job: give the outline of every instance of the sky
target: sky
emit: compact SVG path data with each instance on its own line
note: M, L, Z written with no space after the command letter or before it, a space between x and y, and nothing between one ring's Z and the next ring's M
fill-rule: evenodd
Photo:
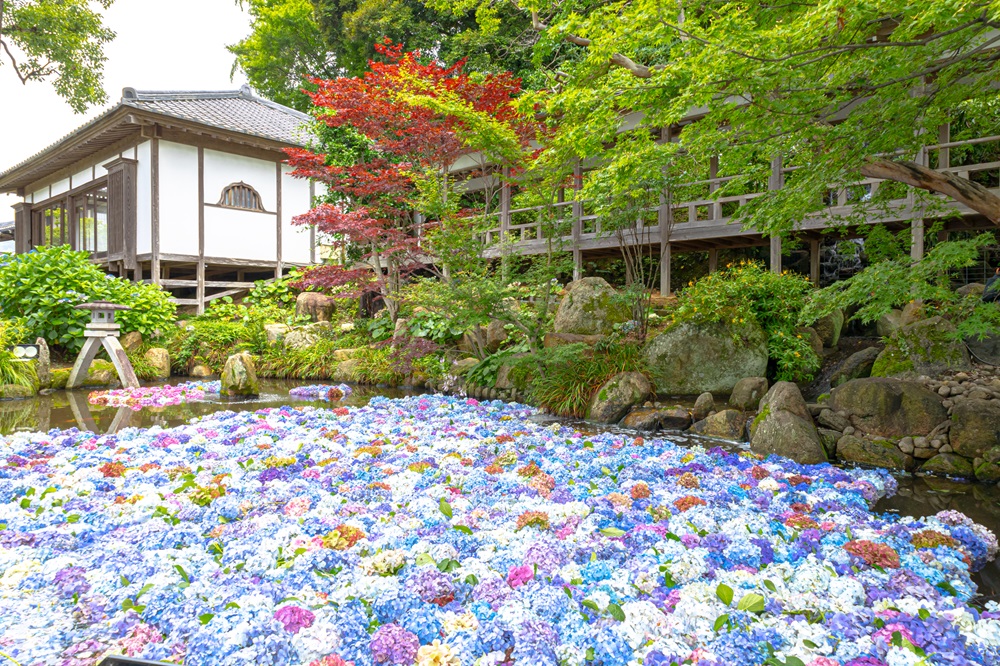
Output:
M42 150L118 101L125 86L141 90L234 90L247 81L241 72L231 75L233 57L225 47L242 39L250 30L250 16L233 0L117 0L105 13L105 25L117 33L116 39L105 47L104 86L109 98L107 106L93 108L84 114L76 114L44 81L21 85L7 62L0 66L0 172ZM14 196L0 194L0 221L12 220Z

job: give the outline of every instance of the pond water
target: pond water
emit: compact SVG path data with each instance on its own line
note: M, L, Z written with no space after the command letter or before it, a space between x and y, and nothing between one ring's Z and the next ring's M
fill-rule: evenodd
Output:
M290 389L309 382L298 381L264 380L261 384L262 393L258 398L236 401L214 399L165 407L147 408L137 411L127 407L99 407L88 404L88 391L59 391L30 400L0 402L0 435L17 431L46 431L53 428L87 430L104 434L127 427L176 426L221 410L249 411L282 405L328 407L332 404L325 401L297 399L287 394ZM877 502L876 511L897 513L904 516L928 516L944 510L957 510L1000 535L1000 487L932 477L898 476L899 489L897 495ZM355 386L352 394L337 405L364 406L375 395L394 398L423 392L403 389L362 386ZM975 576L982 602L992 599L1000 601L1000 561L993 561ZM534 420L560 422L586 432L609 431L636 436L637 432L615 427L602 427L591 423L540 415ZM678 432L661 434L679 444L701 444L709 447L721 445L719 441ZM747 446L722 442L722 449L737 450ZM177 378L172 383L184 382L187 378Z

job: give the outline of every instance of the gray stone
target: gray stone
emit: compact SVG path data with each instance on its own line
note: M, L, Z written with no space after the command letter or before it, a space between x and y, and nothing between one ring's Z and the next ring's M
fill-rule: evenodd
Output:
M283 343L284 349L299 350L306 349L315 345L317 341L317 336L311 332L301 329L295 329L286 333Z
M697 421L705 418L715 409L714 396L709 392L702 392L697 398L694 404L691 415L693 419Z
M844 410L852 415L851 422L864 433L886 437L898 438L909 435L925 435L931 432L938 424L947 419L947 411L940 396L918 383L887 378L867 378L852 380L831 390L831 403L836 411Z
M277 323L272 323L264 325L264 329L268 343L273 344L282 343L286 335L291 329L287 324Z
M546 348L552 348L572 344L580 343L592 346L597 344L605 339L606 335L591 335L569 334L554 333L550 332L545 334L542 345Z
M852 424L846 417L840 415L829 409L824 409L816 419L817 423L834 430L843 431Z
M351 359L343 360L338 363L331 379L336 382L348 382L357 380L361 362L359 359Z
M361 349L359 348L346 348L333 351L333 358L338 361L343 361L355 358Z
M789 411L803 420L812 423L812 419L798 386L792 382L782 381L774 384L760 401L759 409L762 415L769 411Z
M486 343L486 333L482 326L477 326L464 332L457 346L459 350L467 354L478 355L485 351Z
M643 354L657 392L672 395L693 395L704 392L730 393L741 378L760 377L766 374L768 358L766 340L762 329L756 323L732 324L725 323L699 324L686 323L678 325L655 337L648 344Z
M660 410L647 408L634 410L627 414L621 422L623 427L646 431L656 431L660 426Z
M729 405L737 409L746 411L756 409L759 404L760 400L767 392L769 387L768 380L764 377L747 377L738 381L734 387L729 399Z
M836 447L839 440L843 435L843 433L838 431L825 428L817 428L817 432L819 436L824 449L829 459L834 459L836 454Z
M797 335L805 339L814 353L818 358L822 358L824 347L823 340L814 328L810 327L797 327L795 331Z
M950 444L954 451L969 458L986 457L988 451L1000 445L1000 405L997 401L975 400L963 400L952 408L951 419L952 424L949 433Z
M887 338L891 337L900 327L900 318L902 314L900 310L893 309L888 313L879 318L876 325L877 333L880 337Z
M840 459L849 462L893 469L906 470L912 469L915 464L914 457L904 453L895 446L885 440L874 442L851 435L846 435L839 440L837 447L837 454Z
M977 458L973 463L973 469L976 480L985 483L995 483L1000 481L1000 465L985 460L981 458Z
M35 342L39 349L39 352L36 367L36 372L40 387L50 387L52 383L51 360L50 350L44 338L38 337Z
M135 331L131 331L124 334L120 339L120 343L127 353L135 353L140 349L143 343L143 339L141 333Z
M901 451L905 453L912 454L915 449L915 443L913 437L905 437L900 440L898 445Z
M659 413L659 417L661 428L668 430L683 430L689 427L692 422L691 416L687 409L678 406L678 407L662 410Z
M395 338L407 336L409 332L408 325L408 319L400 316L396 321L394 326L393 337Z
M252 356L247 352L231 355L227 360L222 373L220 395L224 397L253 397L259 395L259 384Z
M16 400L32 398L37 394L33 387L11 384L0 384L0 400Z
M873 347L869 347L853 354L846 359L831 377L831 386L838 386L853 379L866 378L871 375L872 368L880 352L879 348Z
M497 320L491 320L486 329L486 349L491 353L498 351L502 345L506 342L509 336L504 323Z
M308 316L312 322L327 321L331 321L335 312L336 306L336 299L314 292L304 292L299 294L296 300L295 313L298 316Z
M561 333L592 335L606 335L612 333L614 324L628 321L631 317L630 310L626 302L622 300L614 288L601 277L586 277L566 285L566 292L557 309L554 322L554 332Z
M761 414L753 422L751 438L751 450L755 453L763 455L773 454L786 457L802 464L817 464L827 461L827 455L817 431L811 420L805 420L792 412L784 410L770 410Z
M972 282L962 286L956 289L956 293L961 297L971 296L979 299L983 294L985 290L985 284L976 282Z
M939 453L928 460L921 466L920 471L927 473L933 473L951 476L958 476L966 478L974 477L974 473L972 463L967 459L959 455L952 453Z
M210 367L204 364L196 363L189 366L188 373L191 378L202 378L211 376L213 373Z
M467 373L479 363L479 359L468 357L456 361L452 364L451 369L452 374L459 376L463 376Z
M745 412L735 409L727 409L713 414L691 425L690 431L698 434L738 441L742 441L746 420Z
M830 314L816 321L812 326L822 340L823 346L829 348L836 347L840 338L845 319L843 311L838 308Z
M597 391L591 400L587 415L588 420L606 423L618 423L629 411L631 407L645 402L653 393L651 384L645 376L637 372L623 372L615 375L605 382Z
M170 377L171 373L171 367L169 353L165 348L155 347L147 350L144 356L145 360L155 369L156 374L155 379L166 379Z

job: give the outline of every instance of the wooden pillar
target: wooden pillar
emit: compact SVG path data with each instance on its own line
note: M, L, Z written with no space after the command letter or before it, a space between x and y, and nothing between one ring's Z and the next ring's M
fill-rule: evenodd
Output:
M911 260L915 262L920 261L924 255L924 220L919 217L914 217L911 222Z
M276 249L277 253L276 258L277 262L275 270L275 279L280 279L283 274L282 239L282 177L281 162L276 162Z
M938 160L937 169L946 169L950 167L950 147L938 148ZM939 144L946 144L950 142L950 124L946 123L939 126L939 135L938 140Z
M710 195L719 189L719 184L715 180L718 176L719 159L717 155L710 158L710 164L709 179L710 177L709 189ZM722 219L722 204L718 202L714 202L709 209L712 211L711 218L715 220Z
M672 249L671 245L668 241L661 246L660 286L660 294L667 297L671 292L671 269Z
M820 274L820 242L817 240L811 240L809 243L809 254L810 282L815 286L819 286Z
M108 255L121 255L124 270L139 270L141 280L141 270L138 265L137 254L137 161L129 158L117 158L103 165L108 173Z
M710 249L708 253L708 267L709 273L715 273L718 269L718 249Z
M197 277L196 298L198 302L197 307L197 314L202 315L205 310L206 301L205 300L205 264L204 257L201 256L197 265Z
M511 212L511 192L509 178L509 167L502 167L500 199L500 215L501 241L506 243L506 237L509 231Z
M31 248L31 206L24 202L18 202L13 205L15 216L15 253L23 253L28 252Z
M582 224L583 206L580 197L580 191L582 188L582 165L578 160L574 167L573 180L574 198L572 206L572 247L574 271L573 279L577 280L582 278L582 252L580 247L582 232Z
M196 298L198 302L197 307L197 314L203 314L205 309L205 202L204 149L199 146L198 151L198 212L198 254L197 275Z
M316 229L315 225L310 225L310 263L312 264L316 263ZM315 182L312 180L309 181L309 204L311 210L314 205L315 197Z
M769 180L768 189L774 191L782 188L784 179L783 170L782 157L778 155L771 159L771 174ZM780 236L771 236L769 240L770 242L770 268L773 273L780 274L782 270L781 261L782 248Z
M160 257L159 196L159 146L157 138L152 138L151 143L151 249L152 254L151 265L151 279L154 284L159 284L161 280Z

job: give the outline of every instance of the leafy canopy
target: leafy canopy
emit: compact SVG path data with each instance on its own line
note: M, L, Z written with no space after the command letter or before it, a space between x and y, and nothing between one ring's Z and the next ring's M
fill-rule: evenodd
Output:
M115 33L104 26L100 10L109 8L114 0L5 0L0 3L0 66L10 65L21 83L50 80L56 92L78 113L84 112L89 106L104 103L107 98L102 82L103 69L105 60L104 45L114 39Z

